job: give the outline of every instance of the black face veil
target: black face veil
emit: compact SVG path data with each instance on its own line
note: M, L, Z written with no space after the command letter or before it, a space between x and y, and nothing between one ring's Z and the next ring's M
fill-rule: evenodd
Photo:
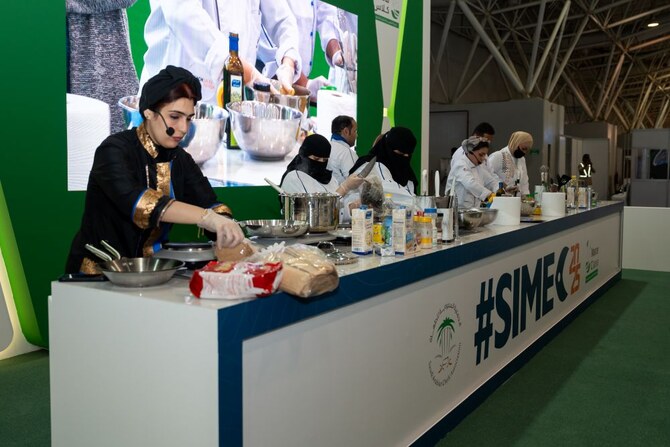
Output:
M300 148L299 152L289 164L286 171L282 177L282 183L287 173L294 170L305 172L322 184L327 184L331 181L332 175L332 171L326 169L328 161L324 162L316 161L309 158L310 155L322 158L329 158L331 150L330 142L324 137L318 134L314 134L306 137Z
M360 157L350 172L351 174L362 165L370 160L373 156L377 156L377 162L384 164L390 171L394 181L403 186L407 185L409 181L413 181L415 194L418 184L417 178L410 165L411 156L416 146L417 141L410 129L403 127L393 127L380 138L367 155ZM408 156L401 155L406 153ZM399 151L401 154L394 152Z

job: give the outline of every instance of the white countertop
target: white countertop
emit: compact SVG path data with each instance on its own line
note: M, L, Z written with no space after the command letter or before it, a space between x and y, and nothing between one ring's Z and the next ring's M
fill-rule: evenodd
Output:
M89 283L76 283L79 286L95 289L100 292L108 292L114 294L121 293L125 295L134 296L170 302L207 309L220 309L254 299L236 300L214 299L199 299L192 296L189 290L189 278L178 274L168 282L159 286L139 288L131 288L115 285L109 282ZM461 230L457 241L445 244L440 244L436 247L429 249L419 249L414 254L384 257L374 254L358 257L358 262L350 264L336 266L339 276L343 277L375 268L381 266L396 263L441 251L453 249L471 243L533 226L541 225L544 223L521 223L520 225L502 226L492 224L469 231ZM588 212L587 210L571 210L565 215L568 216ZM548 222L561 219L561 217L543 217L544 222ZM343 251L349 251L350 247L343 245L334 246ZM72 283L54 283L54 287L76 284ZM603 202L599 208L618 202Z

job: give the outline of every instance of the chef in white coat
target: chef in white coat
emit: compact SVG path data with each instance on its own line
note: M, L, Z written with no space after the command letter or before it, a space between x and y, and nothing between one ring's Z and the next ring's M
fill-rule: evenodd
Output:
M492 172L498 177L499 181L504 183L504 187L508 193L515 193L518 191L522 196L530 195L528 174L525 159L527 152L532 148L533 142L532 135L526 132L520 131L512 132L507 146L500 150L490 155L487 163Z
M145 82L167 65L179 66L187 69L200 79L202 87L202 101L215 104L217 88L222 79L222 71L228 54L229 32L237 32L239 36L239 54L245 69L244 82L249 84L258 79L268 80L254 68L257 55L257 48L262 25L278 45L275 56L278 67L276 74L284 90L290 90L293 83L299 78L301 71L301 60L298 51L297 24L285 0L150 0L151 12L146 22L144 35L148 48L144 56L144 65L140 79L140 89Z
M486 165L489 143L478 137L471 137L461 143L466 153L454 161L447 180L447 185L450 189L452 184L454 184L459 209L474 208L479 208L481 202L489 200L498 188L498 179L488 169Z
M342 197L340 215L340 221L345 222L350 221L350 209L360 205L360 197L356 191L366 180L355 175L350 175L342 182L338 182L327 167L331 151L331 144L326 138L319 134L311 134L303 142L298 153L290 163L282 177L280 185L286 193L327 193L336 194Z
M316 36L318 31L321 42L321 47L325 54L327 63L331 66L343 66L344 61L339 41L339 31L337 27L337 8L319 0L287 0L288 5L297 23L298 47L301 59L301 72L296 84L309 88L311 101L315 103L318 90L325 85L329 85L328 81L324 76L319 76L313 79L309 79L313 64ZM262 73L269 77L274 76L277 69L277 53L281 48L269 34L265 32L260 37L258 55L260 60L266 63Z
M340 183L344 181L357 160L358 156L354 149L357 137L357 122L353 117L345 115L339 115L333 119L331 126L331 151L327 168L332 171L334 178Z

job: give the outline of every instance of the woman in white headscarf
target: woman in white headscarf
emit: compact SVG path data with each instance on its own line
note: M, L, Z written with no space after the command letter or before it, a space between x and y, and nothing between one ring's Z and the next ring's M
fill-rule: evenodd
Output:
M517 191L523 196L530 194L528 176L525 159L526 155L533 145L533 138L529 133L521 131L512 132L507 146L500 150L490 155L488 162L489 167L504 185L507 192L514 193Z

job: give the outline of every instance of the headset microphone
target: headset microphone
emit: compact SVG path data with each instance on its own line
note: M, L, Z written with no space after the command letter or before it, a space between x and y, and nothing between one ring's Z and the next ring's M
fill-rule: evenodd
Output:
M166 134L171 137L175 133L175 129L174 128L167 125L166 121L160 112L156 112L161 118L163 121L166 128Z

